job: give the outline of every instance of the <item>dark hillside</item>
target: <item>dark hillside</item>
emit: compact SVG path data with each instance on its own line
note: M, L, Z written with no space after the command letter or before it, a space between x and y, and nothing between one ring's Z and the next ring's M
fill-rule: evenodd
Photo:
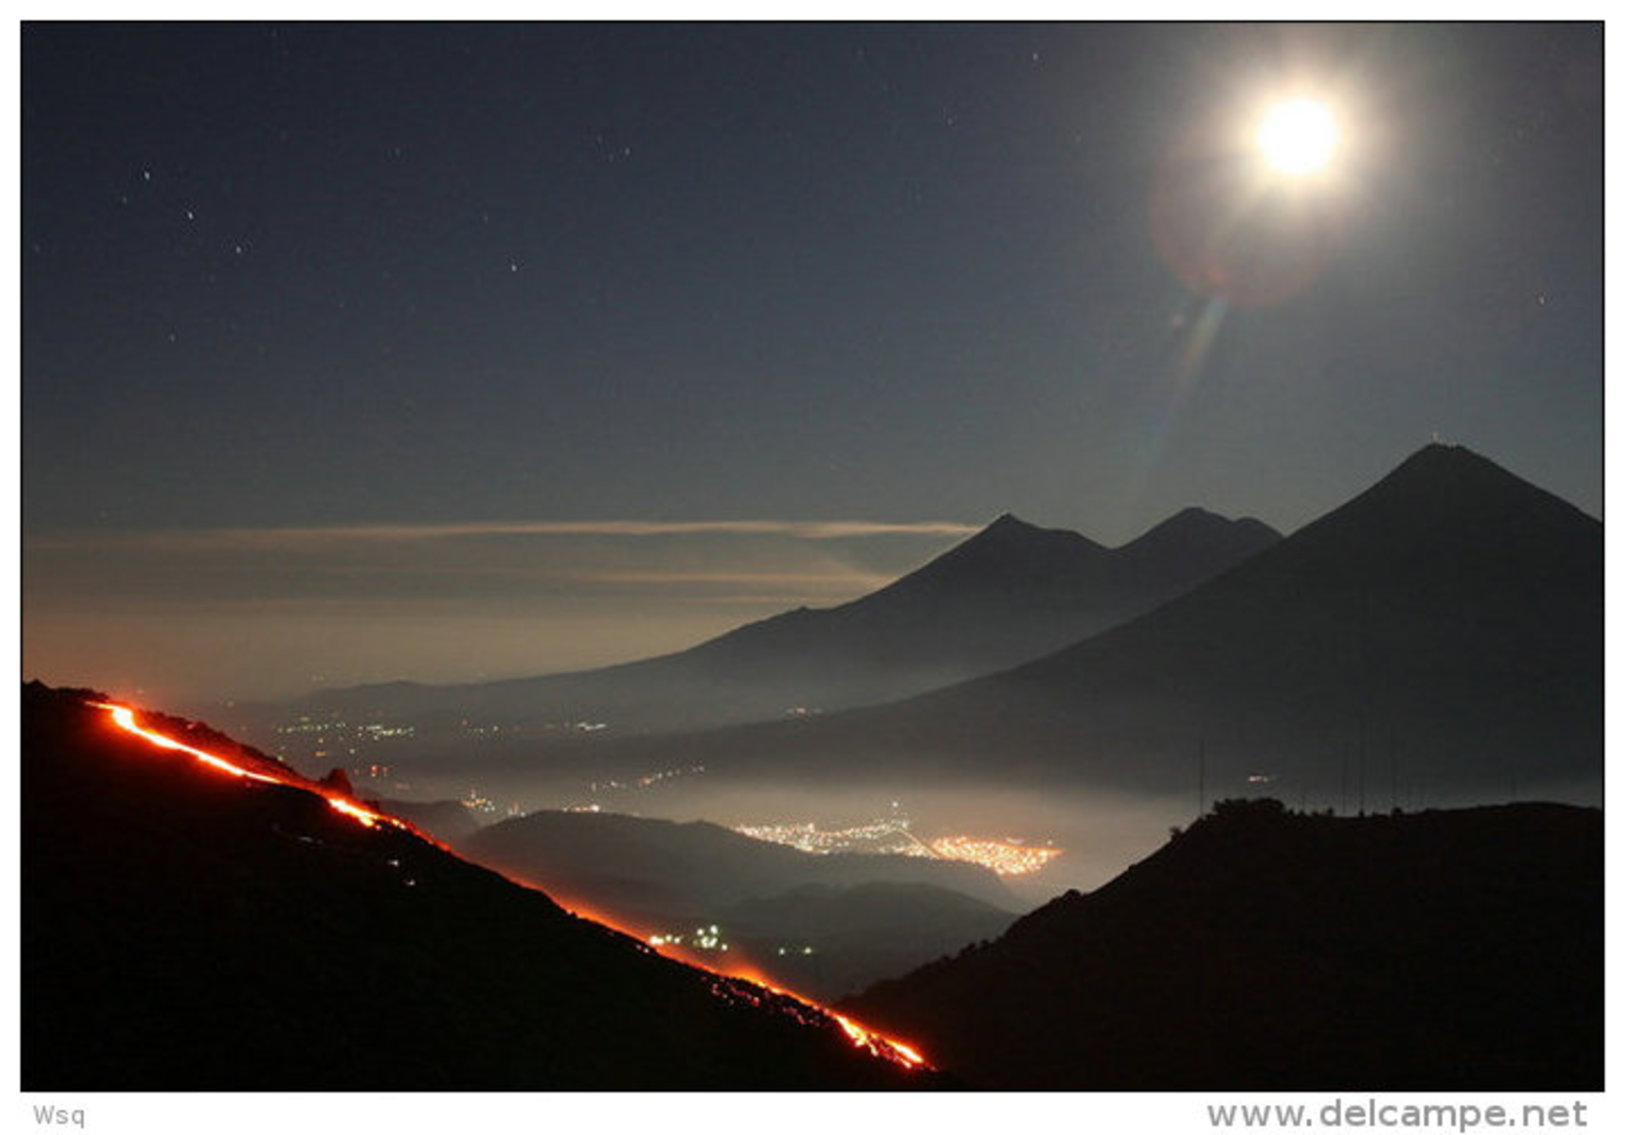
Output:
M484 828L457 845L467 857L567 899L579 900L620 924L651 934L682 933L713 924L733 952L776 983L817 997L842 996L1004 930L1020 903L993 872L975 864L893 854L816 854L749 837L707 822L682 823L607 813L539 812Z
M31 685L24 692L22 747L22 1086L29 1091L196 1090L787 1089L903 1087L930 1081L859 1050L829 1017L748 984L692 970L397 828L361 826L306 790L237 779L119 732L78 694Z
M1110 1090L1600 1090L1603 1085L1603 829L1600 811L1536 804L1351 819L1290 814L1274 801L1226 803L1156 853L1092 894L1071 892L1017 922L1000 940L878 986L849 1004L867 1019L919 1038L947 1066L985 1087Z

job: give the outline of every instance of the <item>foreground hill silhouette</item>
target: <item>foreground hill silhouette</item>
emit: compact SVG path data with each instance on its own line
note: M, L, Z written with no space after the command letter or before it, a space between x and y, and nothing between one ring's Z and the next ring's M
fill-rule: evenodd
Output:
M1600 1090L1603 1086L1603 831L1600 811L1532 804L1354 819L1289 814L1275 801L1225 803L1158 852L1091 894L1070 892L1016 923L1001 939L877 987L846 1004L866 1020L914 1037L977 1086L1010 1089L1179 1090Z
M730 948L778 983L818 997L847 994L1006 929L1020 903L991 870L973 864L897 855L815 854L751 838L707 822L680 823L617 814L543 811L487 827L457 842L465 856L567 900L577 898L623 925L647 933L691 932L695 926L717 925Z
M24 690L22 745L22 1085L25 1090L815 1089L894 1088L931 1082L857 1049L833 1019L755 986L690 969L398 828L361 826L307 790L240 780L120 732L77 691L53 691L33 683Z
M1075 532L1035 527L1007 514L969 539L883 589L829 610L801 608L740 628L677 654L591 671L474 685L437 687L406 683L332 691L262 712L364 714L402 721L454 723L466 716L497 722L606 722L617 728L664 729L779 718L792 709L825 710L892 700L1027 661L1144 612L1277 541L1280 535L1257 520L1229 520L1192 507L1118 549L1108 549Z
M1288 796L1331 801L1357 780L1438 800L1460 793L1501 796L1540 781L1578 780L1600 785L1602 742L1602 532L1600 522L1465 449L1436 445L1421 450L1367 492L1235 567L1139 618L1023 666L890 705L849 711L814 721L742 727L662 746L668 760L702 754L710 771L843 775L994 775L1003 780L1073 781L1156 791L1192 791L1198 748L1205 746L1209 786L1240 790L1252 774L1275 776Z

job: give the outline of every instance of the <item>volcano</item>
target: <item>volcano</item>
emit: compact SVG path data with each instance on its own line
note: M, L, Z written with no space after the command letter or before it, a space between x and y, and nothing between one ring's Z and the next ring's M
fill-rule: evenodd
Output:
M1389 803L1514 797L1538 784L1600 785L1602 751L1603 547L1601 522L1466 449L1434 444L1415 454L1368 491L1269 548L1139 618L1019 667L886 706L857 709L806 722L712 733L664 750L672 760L704 752L708 769L830 777L967 774L1046 783L1065 782L1195 795L1199 761L1204 761L1210 793L1241 793L1252 777L1268 778L1285 797L1352 806L1360 793Z
M22 748L22 1085L27 1091L232 1090L756 1089L901 1088L933 1082L913 1056L797 998L659 956L648 946L459 858L394 820L354 806L333 785L322 793L270 760L187 723L157 718L154 733L187 738L164 747L119 725L92 694L30 685L24 690ZM203 753L220 753L223 767L208 767Z
M471 714L483 721L528 725L582 720L606 722L615 731L689 729L784 717L788 711L826 711L893 700L1022 663L1140 615L1278 541L1280 535L1256 519L1233 520L1190 507L1120 548L1109 549L1073 531L1038 527L1007 513L961 544L874 593L830 609L799 608L744 626L678 653L595 670L466 686L430 686L402 683L324 692L288 706L262 707L261 715L370 715L420 723L424 730Z

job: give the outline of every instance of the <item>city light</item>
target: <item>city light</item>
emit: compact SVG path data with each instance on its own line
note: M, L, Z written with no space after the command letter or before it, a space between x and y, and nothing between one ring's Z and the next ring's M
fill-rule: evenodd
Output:
M1038 871L1063 851L1052 846L1035 846L1012 840L999 840L962 836L950 836L931 840L931 848L941 858L977 863L1003 876L1025 875Z
M997 839L953 834L924 841L914 834L906 817L896 816L853 827L824 829L811 822L735 826L734 831L752 838L781 844L814 854L842 853L900 855L972 862L1005 876L1025 875L1038 871L1064 851L1050 843L1036 844L1012 837Z
M931 858L932 850L911 833L907 818L889 818L847 828L821 829L811 822L736 826L733 830L748 837L793 847L814 854L850 853L904 855Z

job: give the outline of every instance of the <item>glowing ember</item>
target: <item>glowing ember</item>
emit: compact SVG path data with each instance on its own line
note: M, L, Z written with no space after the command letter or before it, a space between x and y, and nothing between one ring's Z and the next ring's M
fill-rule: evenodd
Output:
M403 820L365 808L354 801L290 772L278 775L246 768L219 755L186 744L140 724L133 709L110 703L90 702L91 707L106 710L117 726L159 748L186 753L211 769L250 780L296 788L321 795L331 807L370 828L382 823L397 827L449 851ZM793 1001L836 1022L857 1047L909 1069L929 1067L916 1049L873 1031L802 996L772 985L757 974L740 971L729 973L711 967L684 955L673 959L732 981L749 982ZM595 912L576 905L572 912L638 940L644 936L626 930Z

